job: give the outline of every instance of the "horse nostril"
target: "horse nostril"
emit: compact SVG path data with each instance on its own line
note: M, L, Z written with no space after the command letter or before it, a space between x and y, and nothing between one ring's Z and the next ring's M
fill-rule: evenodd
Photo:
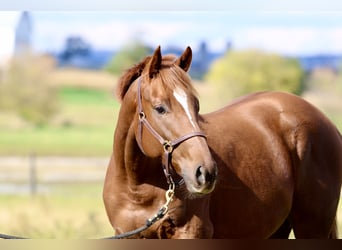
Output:
M217 175L217 171L216 167L212 174L211 173L203 167L200 165L196 170L195 176L196 176L197 183L200 185L205 185L207 183L211 183L215 182Z
M202 172L205 172L205 169L204 171L202 166L199 166L196 171L196 177L198 184L202 185L205 184L206 180L205 175L206 174Z

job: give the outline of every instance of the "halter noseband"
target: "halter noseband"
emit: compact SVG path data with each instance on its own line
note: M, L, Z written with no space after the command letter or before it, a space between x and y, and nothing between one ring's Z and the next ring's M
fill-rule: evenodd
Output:
M142 83L141 76L138 81L138 92L137 96L138 104L138 112L139 118L138 131L137 142L142 152L145 154L142 145L142 125L144 125L148 130L159 142L163 147L164 151L164 155L163 164L162 164L165 176L169 185L175 185L170 172L171 160L171 156L174 148L183 142L193 137L198 136L206 138L206 136L203 132L197 131L199 132L192 132L173 140L167 140L162 137L151 125L148 121L142 107L141 88L141 81ZM184 180L183 179L177 184L181 184Z

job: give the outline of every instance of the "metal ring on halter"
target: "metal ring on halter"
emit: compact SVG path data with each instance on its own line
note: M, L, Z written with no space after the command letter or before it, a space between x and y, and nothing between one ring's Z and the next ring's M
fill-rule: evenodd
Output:
M146 117L145 113L142 111L140 112L139 113L139 120L141 121L145 119Z
M164 141L163 146L165 152L168 153L172 153L173 149L173 146L171 142L169 141Z

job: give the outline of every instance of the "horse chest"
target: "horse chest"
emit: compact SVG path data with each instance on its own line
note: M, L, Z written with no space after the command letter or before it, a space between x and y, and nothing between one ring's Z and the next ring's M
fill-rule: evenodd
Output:
M111 220L115 229L116 229L116 233L121 233L129 231L135 229L144 225L147 219L154 215L158 210L158 206L161 206L161 202L163 201L163 197L160 197L160 202L158 202L158 198L154 192L149 191L145 190L145 192L135 191L125 189L115 193L117 193L111 202L112 206Z

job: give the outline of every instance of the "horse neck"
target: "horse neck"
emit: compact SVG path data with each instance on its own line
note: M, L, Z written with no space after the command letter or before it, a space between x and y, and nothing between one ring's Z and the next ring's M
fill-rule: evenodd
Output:
M123 103L120 111L117 125L114 137L114 158L116 171L118 171L119 178L126 180L126 184L132 189L135 189L142 184L149 184L153 186L162 186L166 185L166 181L162 171L161 162L159 158L152 159L144 155L141 151L136 140L135 134L137 113L133 103L130 105Z

